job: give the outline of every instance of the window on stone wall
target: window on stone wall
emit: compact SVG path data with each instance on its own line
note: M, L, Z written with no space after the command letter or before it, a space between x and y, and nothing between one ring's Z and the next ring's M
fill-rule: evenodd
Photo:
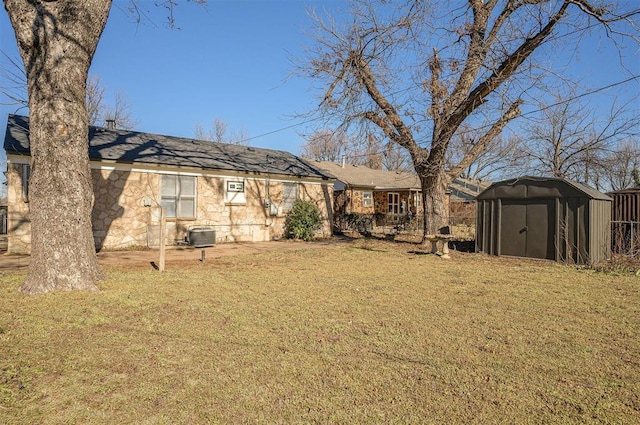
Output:
M369 207L373 205L373 192L369 191L363 191L362 196L362 206L365 207Z
M295 183L283 183L283 194L282 207L283 211L290 211L293 207L294 202L298 197L298 185Z
M28 200L28 193L30 174L30 165L26 164L22 166L22 196L24 201L27 202Z
M160 175L160 180L161 206L166 208L167 217L174 218L196 218L196 177L192 176L164 175Z

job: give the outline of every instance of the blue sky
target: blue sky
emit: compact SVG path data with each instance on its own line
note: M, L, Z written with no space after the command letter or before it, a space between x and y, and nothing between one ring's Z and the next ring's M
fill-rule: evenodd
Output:
M290 78L293 68L291 56L300 56L308 39L303 31L310 24L306 12L308 7L327 8L342 8L345 2L337 1L312 2L301 0L209 1L207 7L181 2L175 11L177 29L167 28L167 12L150 1L137 1L148 14L139 25L127 10L128 0L115 0L89 74L97 75L107 88L107 104L118 89L125 94L132 106L132 114L139 123L136 130L175 136L193 137L196 124L200 122L207 130L216 117L227 121L230 132L243 130L251 139L249 145L298 152L304 138L297 133L305 130L293 116L310 108L314 103L308 82ZM13 33L4 8L0 8L0 49L14 57L18 57ZM16 112L16 106L0 106L0 135L4 135L5 114Z
M209 1L206 7L181 2L175 12L178 29L167 29L165 9L154 7L152 1L138 0L142 9L149 12L148 18L138 25L127 11L128 0L114 0L114 5L94 59L90 74L99 76L111 97L119 90L125 94L132 106L132 113L139 123L136 130L175 136L193 137L197 122L208 128L215 117L227 122L230 130L243 130L251 139L249 145L290 151L297 154L305 140L301 134L312 128L302 120L293 118L296 114L308 111L317 102L310 81L289 77L294 67L290 60L291 56L302 56L311 39L304 33L311 23L306 13L308 6L333 12L346 9L345 1L263 0ZM585 39L568 73L576 77L585 79L585 84L594 88L620 81L640 72L640 57L637 46L627 46L624 50L626 69L621 69L617 55L606 38L596 36ZM0 50L17 57L14 37L5 10L0 8ZM589 103L606 105L617 92L612 90L588 98ZM0 106L0 137L4 138L4 125L6 114L15 112L15 106ZM640 92L640 82L636 81L619 88L627 94ZM568 47L566 54L574 54L573 46Z

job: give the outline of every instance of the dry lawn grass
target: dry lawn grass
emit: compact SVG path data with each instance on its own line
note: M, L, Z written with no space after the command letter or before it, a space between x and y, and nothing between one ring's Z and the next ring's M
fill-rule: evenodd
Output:
M0 275L0 424L68 424L329 423L352 424L389 423L485 424L490 423L640 423L640 279L632 274L604 274L549 263L487 257L473 254L455 254L451 261L411 252L416 248L406 244L360 240L353 245L222 258L161 273L144 269L109 268L100 293L59 293L29 298L15 292L23 274Z

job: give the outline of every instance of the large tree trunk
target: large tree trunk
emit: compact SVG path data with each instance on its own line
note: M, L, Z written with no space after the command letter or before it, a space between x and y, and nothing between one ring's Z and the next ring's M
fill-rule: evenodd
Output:
M434 172L429 174L424 174L420 173L420 178L422 190L424 213L423 238L422 243L427 243L426 235L431 235L443 233L444 229L448 224L449 216L446 206L446 191L448 183L448 179L443 170L434 170Z
M56 290L97 290L96 283L102 276L98 265L92 232L91 215L93 193L88 154L88 116L85 105L87 73L99 39L106 22L112 0L62 0L51 2L20 0L4 0L17 40L26 71L29 96L30 124L31 174L29 185L29 201L32 239L31 256L28 275L20 290L31 295Z

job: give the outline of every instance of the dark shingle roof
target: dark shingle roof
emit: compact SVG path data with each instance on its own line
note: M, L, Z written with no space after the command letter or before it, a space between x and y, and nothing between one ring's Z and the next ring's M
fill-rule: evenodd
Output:
M306 177L332 180L333 176L316 168L306 161L288 152L229 144L218 143L123 130L110 130L99 127L89 127L89 156L92 161L105 161L130 164L145 164L195 168L205 170L215 170L247 173L252 174ZM29 153L29 117L9 114L4 143L4 147L7 153Z

